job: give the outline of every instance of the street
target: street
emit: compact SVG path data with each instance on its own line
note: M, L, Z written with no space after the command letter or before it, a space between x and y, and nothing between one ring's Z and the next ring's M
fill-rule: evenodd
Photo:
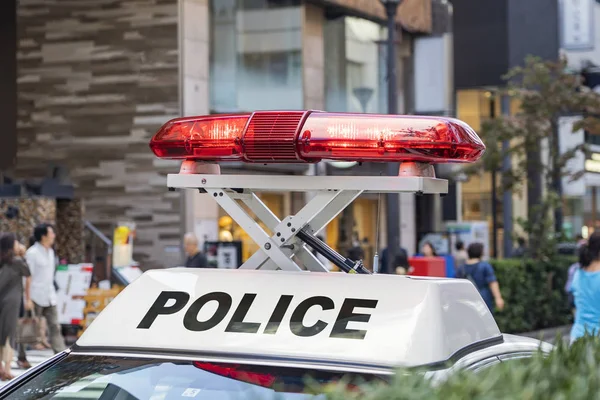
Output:
M31 364L33 368L34 367L49 358L53 356L53 351L49 349L44 350L31 350L27 351L27 356L28 360ZM16 378L26 371L18 368L17 364L16 353L12 366L12 373ZM9 382L4 382L0 381L0 388L7 384Z

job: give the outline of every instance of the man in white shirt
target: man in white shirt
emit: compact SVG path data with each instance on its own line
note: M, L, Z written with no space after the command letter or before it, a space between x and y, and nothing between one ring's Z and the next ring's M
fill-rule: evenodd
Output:
M58 321L57 304L57 295L54 283L54 278L56 267L56 261L55 254L52 248L55 240L55 232L51 225L45 224L40 224L34 228L34 235L36 243L27 250L26 255L26 260L31 273L30 297L34 304L35 312L37 316L42 316L46 319L50 336L50 345L55 353L62 351L66 348L60 325Z

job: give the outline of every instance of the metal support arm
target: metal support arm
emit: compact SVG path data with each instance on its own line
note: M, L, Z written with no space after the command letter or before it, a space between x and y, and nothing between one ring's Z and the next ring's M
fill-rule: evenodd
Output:
M345 258L314 236L319 232L361 194L367 192L396 192L447 193L447 182L429 177L338 177L329 176L305 177L177 174L168 176L168 187L173 188L196 189L211 196L240 226L261 247L239 268L246 269L261 269L304 270L326 272L326 268L312 252L308 250L305 244L309 244L313 249L346 272L369 273L360 261L355 261ZM318 193L295 215L290 215L281 220L256 196L256 191L314 191ZM258 218L258 222L247 213L242 204L251 210ZM272 234L267 233L260 224L261 221Z

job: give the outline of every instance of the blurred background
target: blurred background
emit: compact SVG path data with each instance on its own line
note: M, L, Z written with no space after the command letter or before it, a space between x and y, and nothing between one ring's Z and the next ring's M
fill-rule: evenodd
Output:
M54 222L58 232L57 253L68 263L93 262L97 281L109 276L116 229L129 228L130 259L144 270L181 264L183 232L194 231L214 260L218 247L234 249L233 259L243 261L258 248L212 199L198 194L166 191L166 173L176 173L180 163L156 159L148 148L148 140L166 120L180 116L253 111L263 109L313 109L333 111L383 113L418 114L452 116L464 120L479 132L485 120L519 114L519 101L506 94L507 81L501 77L513 67L522 66L529 54L553 62L566 55L570 74L581 76L585 85L594 88L600 56L600 3L592 0L498 0L491 2L468 0L66 0L4 0L0 11L0 106L0 231L16 231L24 241L37 221ZM440 254L451 253L454 241L483 240L487 257L509 257L518 237L529 235L516 221L527 217L534 199L526 185L505 190L501 171L462 174L456 166L436 166L436 176L451 180L448 196L402 194L396 199L366 195L359 197L349 211L335 219L323 233L327 244L343 252L359 244L367 261L387 246L388 234L396 228L399 246L411 255L420 252L420 242L432 241ZM582 129L572 134L574 122L566 119L558 132L570 146L587 143L592 153L571 159L583 173L576 181L565 181L561 188L562 229L565 242L590 233L597 225L600 139ZM375 163L360 165L322 162L316 165L222 165L223 173L310 175L379 175L386 167ZM280 218L300 210L306 199L304 194L283 192L260 196ZM389 66L396 72L390 86ZM378 208L385 217L377 224Z

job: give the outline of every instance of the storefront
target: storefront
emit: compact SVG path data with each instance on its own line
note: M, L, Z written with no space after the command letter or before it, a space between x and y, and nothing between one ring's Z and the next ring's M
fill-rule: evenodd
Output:
M585 161L585 174L583 178L585 185L585 195L580 199L573 199L570 203L575 207L579 207L579 213L573 213L581 217L572 221L566 218L564 222L570 222L577 228L581 227L581 235L586 238L597 229L600 229L600 150L599 146L592 146L592 150L599 151L591 153Z
M483 172L480 174L471 176L464 182L460 184L462 204L461 208L462 220L467 221L484 221L488 223L490 241L493 241L492 200L492 178L490 172ZM464 121L472 127L476 132L480 131L483 121L501 114L500 99L494 92L482 89L458 90L456 100L457 118ZM498 173L497 182L496 220L497 224L497 249L499 257L503 257L503 240L504 234L501 177ZM513 202L513 217L526 216L526 208L522 208L525 203L522 197L515 194ZM516 113L518 105L513 102L511 113ZM492 248L492 242L489 247Z

